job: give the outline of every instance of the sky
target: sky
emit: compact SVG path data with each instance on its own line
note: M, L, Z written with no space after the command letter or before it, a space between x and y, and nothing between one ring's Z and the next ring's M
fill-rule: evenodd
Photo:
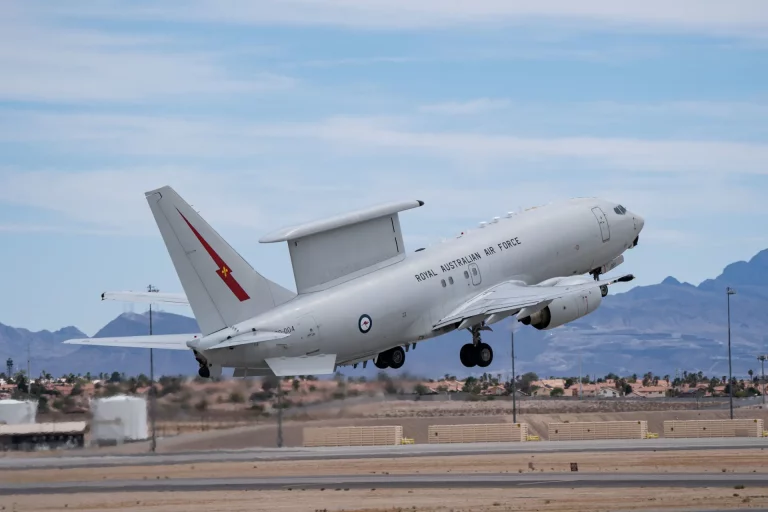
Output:
M727 263L748 259L768 244L768 3L761 0L696 0L625 2L606 0L472 0L231 0L60 2L21 1L0 2L0 319L0 323L35 330L75 325L90 336L120 312L141 307L100 301L103 290L142 290L150 283L165 292L182 291L143 194L164 184L176 188L261 274L295 290L286 244L258 244L260 236L277 228L389 200L421 199L426 206L400 215L408 251L432 245L507 212L573 197L597 196L620 203L647 219L639 247L629 252L621 268L638 276L633 285L652 285L669 275L694 284L718 274Z

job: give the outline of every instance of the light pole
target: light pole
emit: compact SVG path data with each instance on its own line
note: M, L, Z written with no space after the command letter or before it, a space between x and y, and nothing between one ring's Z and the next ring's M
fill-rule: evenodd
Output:
M761 381L762 387L761 391L762 399L763 406L765 406L766 401L765 400L765 386L764 363L768 357L768 355L761 355L756 358L761 362Z
M277 377L278 383L278 402L277 435L277 447L282 449L283 445L282 415L283 414L282 391L282 380L279 376Z
M517 423L516 418L516 385L515 366L514 343L514 330L511 333L511 348L512 370L512 390L513 412L513 423Z
M150 409L151 435L151 440L150 449L153 454L156 450L156 432L155 395L154 374L153 349L150 347L150 388L149 392L150 396ZM152 336L152 304L150 301L149 308L149 335ZM158 292L159 290L150 284L147 288L147 292Z
M728 334L728 349L729 371L729 384L728 382L729 394L730 419L733 419L733 383L732 372L731 349L730 313L730 296L737 292L733 289L727 286L726 290L727 298L727 312Z

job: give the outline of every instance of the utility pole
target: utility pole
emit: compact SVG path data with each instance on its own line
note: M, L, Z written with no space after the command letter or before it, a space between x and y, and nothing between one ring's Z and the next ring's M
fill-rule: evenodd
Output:
M765 382L764 365L765 361L768 357L768 355L761 355L756 358L761 362L761 381L762 387L761 389L762 401L764 407L766 402L765 397Z
M581 400L583 396L582 389L582 357L580 352L579 355L579 400Z
M154 349L150 348L150 388L149 392L150 398L150 411L151 433L151 438L150 451L154 453L156 450L156 427L155 394L154 373L153 350ZM153 335L152 328L152 304L150 301L149 308L149 335ZM150 284L147 289L148 292L158 292L159 290Z
M729 395L730 419L733 419L733 384L732 371L731 348L731 340L730 317L730 296L737 292L733 289L727 286L726 290L727 298L727 312L728 334L728 349L729 371L729 384L728 382Z
M515 364L514 341L514 331L511 331L511 348L512 370L512 390L513 412L513 423L517 423L516 416L516 387Z
M282 395L282 379L278 376L278 407L277 430L277 447L282 449L283 445L282 417L283 412Z

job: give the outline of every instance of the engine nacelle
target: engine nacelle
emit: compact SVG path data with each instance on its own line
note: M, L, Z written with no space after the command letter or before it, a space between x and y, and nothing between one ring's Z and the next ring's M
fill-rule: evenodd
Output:
M584 291L574 293L555 300L542 310L520 320L523 324L532 326L539 330L547 330L555 328L582 317L596 310L602 302L603 292L601 288L595 287L595 288Z

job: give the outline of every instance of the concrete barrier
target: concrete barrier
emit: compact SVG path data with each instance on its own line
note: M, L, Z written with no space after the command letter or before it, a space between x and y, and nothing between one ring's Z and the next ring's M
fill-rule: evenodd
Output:
M524 423L500 423L496 424L439 425L428 426L428 444L459 443L515 442L526 441L528 436L528 425Z
M308 427L303 429L303 446L308 447L314 447L369 446L400 445L403 438L403 431L402 426L366 426L364 427Z
M548 437L550 441L591 440L630 439L646 439L648 431L647 421L641 420L637 421L612 421L596 422L552 423L548 424Z
M727 419L725 420L693 420L689 421L675 420L664 421L664 438L699 438L722 437L761 437L763 433L764 423L762 419Z

